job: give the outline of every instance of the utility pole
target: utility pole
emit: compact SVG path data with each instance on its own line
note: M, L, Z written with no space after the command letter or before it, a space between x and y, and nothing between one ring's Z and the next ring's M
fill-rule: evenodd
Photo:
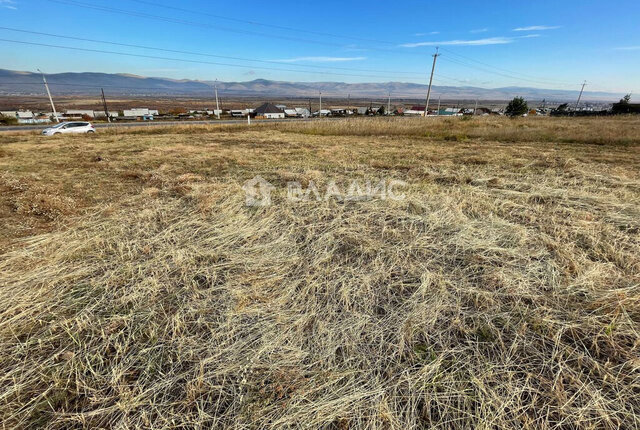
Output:
M58 123L60 122L54 105L49 88L44 74L40 69L36 69L42 74L43 81L52 107L54 117Z
M391 95L389 92L388 98L389 96L388 100L387 115L390 115L391 114L390 107L391 99Z
M441 104L441 96L439 96L438 99L438 106L436 115L440 116L439 115Z
M441 54L438 54L438 48L436 48L436 52L433 56L433 63L430 78L427 95L425 109L425 117L427 117L431 91L434 72L435 70L436 63L437 57Z
M587 81L585 80L582 85L582 87L577 101L575 110L577 111L579 106L580 101L583 94L584 88L587 84Z
M108 123L111 123L110 117L108 109L104 92L103 88L101 88L101 93L104 110Z
M218 96L217 83L217 78L215 83L214 86L216 101L216 111L217 119L220 120L220 112Z
M478 101L476 98L475 104L474 113L473 115L475 116L477 111Z
M322 115L322 94L320 90L319 93L319 119Z

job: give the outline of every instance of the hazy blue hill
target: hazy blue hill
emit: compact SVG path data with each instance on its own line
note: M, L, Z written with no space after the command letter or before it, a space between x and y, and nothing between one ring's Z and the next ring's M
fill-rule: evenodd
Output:
M245 82L217 82L220 93L229 96L258 96L317 97L320 90L327 97L373 98L379 100L386 98L389 91L395 99L402 98L423 99L426 94L426 85L400 82L369 83L315 82L291 82L258 79ZM210 81L179 80L156 77L144 77L128 74L85 73L63 73L46 75L53 93L61 95L96 94L102 87L110 95L146 95L155 96L170 95L203 96L212 95L214 82ZM578 95L578 88L574 91L520 87L509 87L490 89L474 87L434 86L432 93L434 99L440 96L444 99L466 99L507 100L517 95L530 99L542 99L562 101L576 99ZM41 94L44 90L41 77L39 73L4 70L0 69L0 94L7 95L11 94L20 95ZM583 100L618 101L623 94L599 92L585 92Z

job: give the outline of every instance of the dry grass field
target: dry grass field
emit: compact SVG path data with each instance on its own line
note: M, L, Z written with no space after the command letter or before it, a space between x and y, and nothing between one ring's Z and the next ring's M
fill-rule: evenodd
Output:
M45 138L29 133L0 135L0 428L138 428L485 429L503 428L606 429L640 428L640 118L562 119L558 118L372 119L244 126L206 126L100 131L97 135ZM383 179L405 181L403 200L319 201L293 202L286 199L286 183L295 180L306 186ZM243 183L258 174L276 186L271 207L246 207Z

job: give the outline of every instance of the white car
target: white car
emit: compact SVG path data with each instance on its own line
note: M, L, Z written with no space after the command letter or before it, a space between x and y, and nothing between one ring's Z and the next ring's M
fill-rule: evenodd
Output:
M42 135L51 136L60 134L81 133L95 133L95 128L91 123L87 122L64 122L48 128L47 128L42 131Z

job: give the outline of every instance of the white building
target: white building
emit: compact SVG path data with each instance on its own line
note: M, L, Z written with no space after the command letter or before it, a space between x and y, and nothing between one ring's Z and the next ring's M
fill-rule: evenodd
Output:
M256 118L275 119L281 119L285 118L285 112L277 107L271 103L265 103L254 110Z
M104 111L94 111L94 118L105 118L106 116ZM109 111L109 117L111 118L115 118L119 117L119 112L113 111Z
M31 124L36 123L34 114L30 111L16 111L18 122L22 124Z
M296 111L299 117L306 118L310 117L311 115L310 110L306 108L295 108Z
M230 113L232 117L244 117L254 112L254 109L242 109L240 110L231 110Z
M93 110L66 110L65 112L65 116L69 118L80 118L85 115L94 118L95 114Z
M158 110L154 110L146 108L133 108L123 111L123 116L126 117L144 118L148 118L152 119L154 116L158 115Z

